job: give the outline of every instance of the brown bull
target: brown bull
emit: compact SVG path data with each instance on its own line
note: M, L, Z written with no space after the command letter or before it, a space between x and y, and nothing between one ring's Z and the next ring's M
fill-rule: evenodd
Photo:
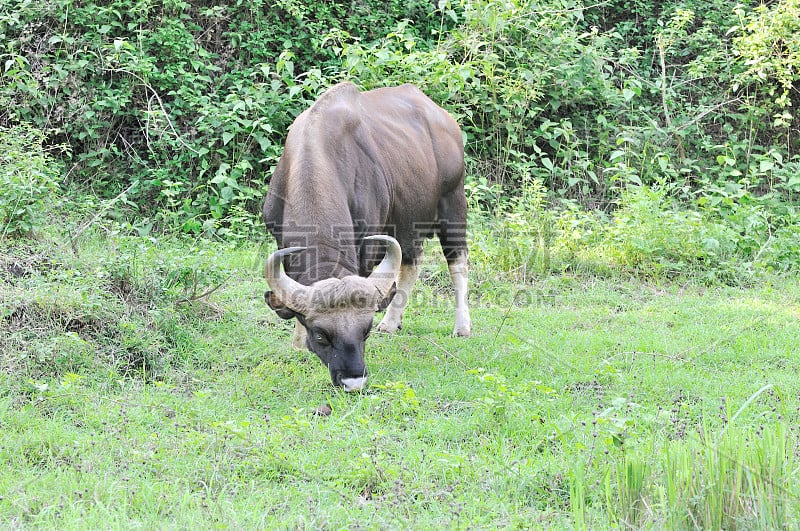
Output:
M293 344L297 348L308 347L329 369L333 384L355 391L365 386L367 374L363 348L376 312L389 306L377 330L392 333L401 327L402 315L418 273L423 240L438 235L456 289L455 336L469 336L471 326L467 304L466 200L464 190L464 162L462 134L455 120L417 89L410 85L359 92L353 84L345 83L332 87L294 121L287 138L283 154L272 177L263 210L264 219L280 250L269 257L264 273L272 291L266 293L267 302L281 318L298 318ZM376 268L383 247L385 257Z

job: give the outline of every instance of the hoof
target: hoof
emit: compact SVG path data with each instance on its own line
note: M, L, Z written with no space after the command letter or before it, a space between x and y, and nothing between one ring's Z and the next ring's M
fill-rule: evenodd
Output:
M385 317L378 325L376 328L377 332L391 334L396 332L402 329L402 325L400 320L396 321L388 320Z
M376 328L377 332L381 333L392 334L402 329L402 325L397 325L397 326L380 323Z
M471 336L471 332L470 328L456 328L453 332L453 336L467 338Z
M456 315L454 328L453 335L457 337L471 337L471 320L467 311L461 311L457 310Z

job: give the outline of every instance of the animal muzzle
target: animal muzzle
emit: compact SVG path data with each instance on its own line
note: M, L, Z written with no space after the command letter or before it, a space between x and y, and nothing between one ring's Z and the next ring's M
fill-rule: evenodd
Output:
M332 378L334 385L342 387L347 392L356 392L362 390L366 385L367 379L366 370L360 375L352 376L354 375L347 375L344 371L334 373Z

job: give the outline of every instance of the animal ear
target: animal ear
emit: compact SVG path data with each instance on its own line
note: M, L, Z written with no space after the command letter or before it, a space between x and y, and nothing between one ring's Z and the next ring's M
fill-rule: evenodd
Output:
M389 292L387 296L383 300L378 303L377 311L382 311L386 309L393 299L396 294L396 283L393 283Z
M277 315L283 319L290 319L300 315L284 305L272 291L267 291L264 295L266 302L271 309L275 311Z

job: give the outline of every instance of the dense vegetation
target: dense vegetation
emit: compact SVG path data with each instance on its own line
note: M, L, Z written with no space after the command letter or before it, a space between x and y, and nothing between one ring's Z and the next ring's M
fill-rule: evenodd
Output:
M469 163L468 185L478 248L474 258L526 278L537 272L575 268L596 272L627 270L649 275L701 274L711 281L742 281L764 270L795 271L800 260L797 202L800 192L797 123L800 10L797 0L782 0L764 5L729 2L614 0L585 4L574 1L483 0L467 2L379 1L301 3L293 0L238 2L222 5L181 1L4 0L0 13L0 127L4 168L0 183L0 220L4 234L35 232L37 211L51 210L56 189L68 199L83 191L102 200L106 213L139 234L170 231L237 237L261 231L257 212L289 123L327 86L347 78L364 88L407 82L416 83L458 118L465 132ZM512 244L499 248L489 243L512 234ZM36 168L32 177L18 173L15 167Z

